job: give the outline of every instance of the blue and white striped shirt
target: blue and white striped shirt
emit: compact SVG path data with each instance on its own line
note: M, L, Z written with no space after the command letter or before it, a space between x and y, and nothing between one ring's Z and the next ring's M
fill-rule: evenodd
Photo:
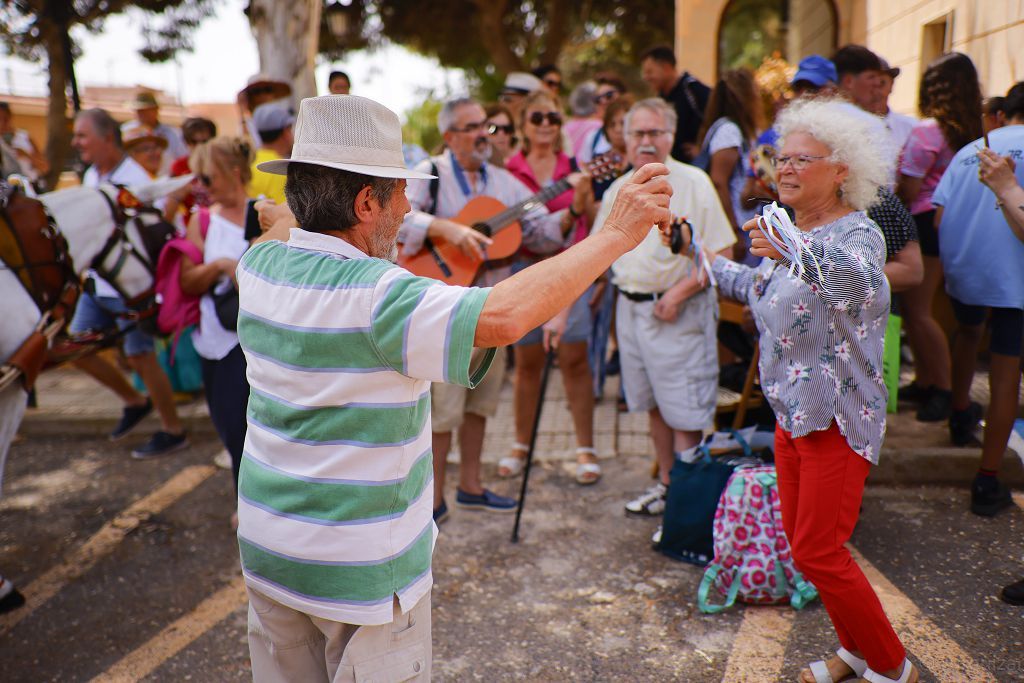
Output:
M760 334L760 374L762 388L782 428L798 437L828 429L834 420L853 451L876 465L884 436L887 392L882 373L883 344L890 303L889 286L883 272L886 248L880 229L862 212L853 212L830 223L801 234L817 261L817 267L807 255L803 278L789 277L789 261L764 259L756 269L717 256L712 266L722 295L749 304Z

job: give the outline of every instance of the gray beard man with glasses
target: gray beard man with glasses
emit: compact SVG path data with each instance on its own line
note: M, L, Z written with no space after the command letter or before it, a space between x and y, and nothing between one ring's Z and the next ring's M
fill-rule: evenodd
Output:
M660 482L626 505L627 512L639 515L660 515L664 509L669 476L676 454L697 444L703 429L713 425L719 372L716 332L718 313L716 292L700 282L695 264L687 254L673 254L653 228L637 248L617 259L612 267L613 282L620 290L616 314L616 327L624 387L630 412L648 411ZM709 253L730 257L736 239L709 177L703 171L669 157L676 125L676 111L660 97L638 101L625 116L627 158L635 168L650 163L663 163L669 170L668 179L674 190L670 206L673 217L687 217L697 238ZM620 177L606 192L594 226L595 234L604 228L619 192L627 186L628 180Z

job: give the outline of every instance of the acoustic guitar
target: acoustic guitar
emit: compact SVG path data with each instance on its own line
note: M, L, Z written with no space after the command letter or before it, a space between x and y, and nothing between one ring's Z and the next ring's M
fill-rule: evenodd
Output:
M411 256L400 254L397 264L416 275L440 280L450 285L469 286L476 280L479 271L485 262L509 258L519 250L522 240L521 218L572 187L567 176L533 195L509 207L493 197L481 196L471 199L457 215L449 219L454 222L468 226L491 238L493 242L486 250L486 259L482 262L467 255L457 246L446 241L427 238L419 251ZM608 154L596 157L587 167L593 181L614 179L624 171L621 156Z

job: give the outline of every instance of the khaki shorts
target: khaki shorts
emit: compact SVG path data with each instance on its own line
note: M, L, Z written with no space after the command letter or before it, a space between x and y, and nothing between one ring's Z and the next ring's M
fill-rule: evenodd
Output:
M657 407L665 421L672 429L679 431L698 431L712 425L716 405L719 368L717 352L718 305L714 290L706 289L684 303L675 321L668 323L653 317L654 302L634 302L621 295L617 301L616 326L620 357L622 379L630 412L649 411Z
M484 379L473 389L447 383L433 383L431 389L431 409L432 431L436 433L445 433L453 431L462 424L464 414L469 413L487 418L496 415L505 374L506 360L504 348L499 348ZM470 367L477 367L484 352L480 349L474 349Z
M248 633L254 683L344 683L357 681L430 681L432 653L431 632L431 596L429 592L406 614L402 614L396 598L394 602L394 618L391 623L380 625L353 625L315 617L286 606L248 587L249 600Z

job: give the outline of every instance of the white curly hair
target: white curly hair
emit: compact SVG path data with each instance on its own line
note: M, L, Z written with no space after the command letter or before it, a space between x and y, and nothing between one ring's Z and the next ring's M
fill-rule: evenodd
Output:
M801 99L794 102L781 112L775 124L780 139L779 148L789 134L796 132L807 133L832 150L831 159L847 166L849 173L841 187L843 201L855 210L865 210L878 201L879 187L891 185L895 163L890 135L881 119L860 109L847 101L837 98Z

